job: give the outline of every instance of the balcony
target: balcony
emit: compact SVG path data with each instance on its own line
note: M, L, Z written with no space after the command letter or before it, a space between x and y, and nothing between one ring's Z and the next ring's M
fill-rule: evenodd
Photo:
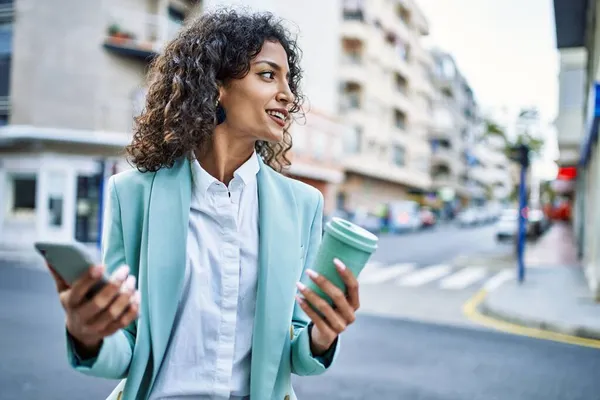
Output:
M458 186L458 180L457 176L452 174L448 172L440 172L432 174L432 186L437 189L444 187L448 187L455 188Z
M364 48L361 40L343 38L342 43L342 51L340 71L340 76L343 81L355 83L363 86L366 82L366 71L363 62L364 58Z
M115 8L110 11L107 18L106 37L104 41L104 47L108 50L121 55L142 60L150 60L162 51L164 45L175 37L183 25L183 14L169 7L168 16L141 12L135 9Z
M454 166L457 155L452 149L443 147L439 147L432 150L431 159L432 164L437 165L446 165L450 167Z
M342 38L347 39L353 39L358 40L365 43L368 39L369 33L369 26L361 20L345 20L341 22L340 30L340 34Z
M360 85L365 85L367 81L366 71L364 65L359 62L354 62L346 60L343 60L339 72L340 79L344 81L354 83Z

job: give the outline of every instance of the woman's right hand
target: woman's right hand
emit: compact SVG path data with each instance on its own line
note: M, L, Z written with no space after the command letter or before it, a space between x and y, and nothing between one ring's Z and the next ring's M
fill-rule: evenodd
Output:
M48 265L55 282L61 303L66 313L66 326L67 330L74 340L77 353L82 358L92 358L97 356L104 338L127 326L137 318L140 305L140 293L135 289L136 283L135 276L129 276L129 267L123 266L114 271L106 285L91 298L85 297L89 290L103 278L104 266L94 266L89 268L87 272L70 286Z

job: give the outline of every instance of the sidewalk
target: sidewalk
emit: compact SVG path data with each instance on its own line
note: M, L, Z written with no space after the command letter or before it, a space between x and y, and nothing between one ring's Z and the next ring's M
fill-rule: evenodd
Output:
M15 265L33 269L47 270L42 257L36 252L33 246L21 247L10 246L0 242L0 265ZM87 245L90 254L100 260L100 254L96 246L92 244Z
M594 302L583 272L576 259L575 244L569 225L556 224L539 242L532 244L526 258L526 274L524 284L519 284L516 280L512 280L489 292L479 305L478 311L484 315L515 324L583 338L600 340L600 303Z

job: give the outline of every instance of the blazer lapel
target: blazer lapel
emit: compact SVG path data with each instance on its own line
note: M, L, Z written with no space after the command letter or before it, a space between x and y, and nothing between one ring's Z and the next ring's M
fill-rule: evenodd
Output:
M186 247L192 186L190 166L188 159L182 158L176 162L172 168L163 168L156 173L151 190L148 214L147 269L150 336L151 336L153 364L153 379L155 378L164 356L168 344L181 294L186 263Z
M259 218L259 272L256 307L253 335L251 377L251 398L262 399L270 398L274 385L284 347L284 342L289 336L291 313L286 311L293 309L296 278L295 269L289 263L300 259L300 241L298 229L295 223L299 218L293 193L288 183L280 177L260 160L261 166L258 176Z

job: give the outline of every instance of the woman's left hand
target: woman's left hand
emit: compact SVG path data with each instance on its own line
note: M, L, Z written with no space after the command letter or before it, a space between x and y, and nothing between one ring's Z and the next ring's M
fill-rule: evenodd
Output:
M313 327L310 333L311 343L311 349L314 355L322 355L333 345L339 334L355 321L355 312L360 308L359 295L359 285L357 279L341 260L334 258L334 263L347 288L347 295L332 283L324 277L309 269L305 272L316 285L334 301L333 307L313 291L301 283L296 284L304 297L296 296L299 305L313 322ZM319 315L314 309L318 310L324 318Z

